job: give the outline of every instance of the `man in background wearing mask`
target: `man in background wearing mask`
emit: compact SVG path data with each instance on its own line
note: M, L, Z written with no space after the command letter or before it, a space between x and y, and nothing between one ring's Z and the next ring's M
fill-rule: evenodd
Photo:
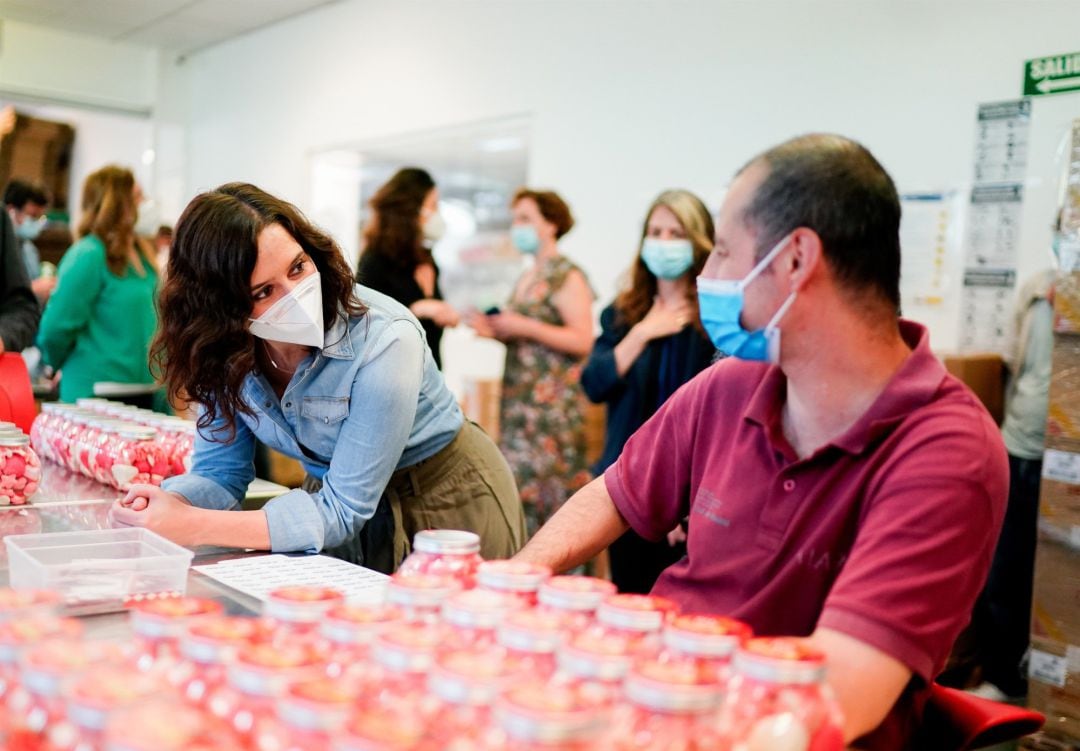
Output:
M931 681L940 672L983 584L1004 514L1008 480L1007 458L998 430L980 403L931 353L926 328L899 318L899 202L893 181L865 147L836 135L808 135L779 145L757 157L737 174L718 216L715 248L698 283L701 320L717 347L730 355L681 388L627 443L616 464L574 496L517 557L565 570L588 560L630 527L647 539L659 540L682 518L689 516L687 557L664 571L652 592L678 601L684 611L718 613L746 620L759 635L805 636L827 655L829 681L845 714L845 740L862 749L901 749L912 743Z
M45 212L48 202L48 195L44 187L19 179L12 179L4 190L4 201L14 226L16 235L21 242L21 250L34 294L43 303L47 300L56 284L56 276L42 276L40 256L34 241L48 221Z

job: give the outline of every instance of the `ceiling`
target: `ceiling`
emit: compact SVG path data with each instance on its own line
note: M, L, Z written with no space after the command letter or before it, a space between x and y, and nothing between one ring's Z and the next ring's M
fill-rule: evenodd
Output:
M8 19L118 41L166 49L183 56L338 0L0 0L0 19Z

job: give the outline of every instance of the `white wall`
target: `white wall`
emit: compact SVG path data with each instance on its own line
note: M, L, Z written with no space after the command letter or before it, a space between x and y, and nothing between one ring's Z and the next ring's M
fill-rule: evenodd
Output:
M531 183L558 189L572 205L580 223L563 245L586 269L603 301L612 298L618 274L631 259L645 206L660 189L677 186L696 190L714 206L731 174L757 151L801 132L827 129L857 138L873 150L904 191L959 187L971 181L977 103L1019 97L1023 59L1077 48L1080 6L1075 0L1046 0L1029 3L968 0L739 1L735 0L357 0L336 4L208 50L188 59L161 96L187 101L188 193L229 180L248 179L306 206L310 198L309 153L339 144L521 113L533 115L530 161ZM1080 116L1080 97L1062 96L1051 107L1059 120L1070 103ZM1048 224L1050 208L1029 208L1033 222ZM1036 174L1052 174L1054 165L1032 164ZM1043 257L1042 245L1024 250L1029 257ZM1047 159L1046 148L1032 150L1032 159Z

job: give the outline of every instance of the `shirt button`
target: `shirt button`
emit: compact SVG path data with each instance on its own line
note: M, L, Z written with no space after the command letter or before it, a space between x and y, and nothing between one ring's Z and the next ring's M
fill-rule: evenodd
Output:
M291 408L292 404L291 402L286 402L285 405L286 408Z
M790 492L794 490L796 484L794 480L788 479L783 482L783 487L786 492Z
M271 403L270 401L266 401L265 403L265 407L269 409L271 407Z

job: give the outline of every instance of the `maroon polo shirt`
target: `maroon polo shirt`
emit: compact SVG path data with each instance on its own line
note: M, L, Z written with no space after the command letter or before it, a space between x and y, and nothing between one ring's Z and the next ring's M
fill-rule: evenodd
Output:
M925 327L901 320L901 333L913 351L871 406L849 430L801 460L783 435L781 416L787 382L780 368L730 358L719 362L685 385L628 441L619 459L604 475L607 490L624 519L643 537L657 541L689 515L687 556L663 572L653 592L678 601L686 611L726 614L747 621L758 634L806 636L820 626L843 632L892 656L913 670L914 678L886 720L860 747L879 749L901 749L920 717L927 684L941 671L956 637L968 621L975 600L985 580L1004 514L1008 481L1007 457L998 429L977 398L932 355Z

